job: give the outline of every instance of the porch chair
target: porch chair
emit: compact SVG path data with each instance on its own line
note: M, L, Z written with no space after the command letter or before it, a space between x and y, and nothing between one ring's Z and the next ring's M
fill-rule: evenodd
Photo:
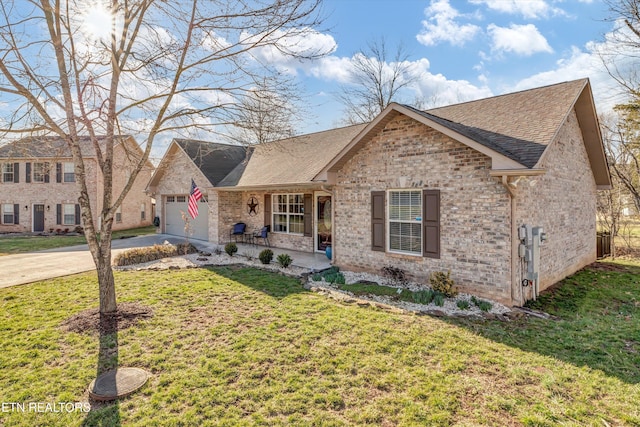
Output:
M230 229L229 235L229 239L230 243L233 237L236 243L238 242L238 237L239 237L244 240L244 235L246 228L246 224L242 222L240 222L235 224L234 225L231 231Z
M270 243L268 238L268 234L270 229L270 226L265 226L261 228L261 229L254 232L253 236L254 242L256 238L257 239L263 239L264 243L269 247L270 247Z

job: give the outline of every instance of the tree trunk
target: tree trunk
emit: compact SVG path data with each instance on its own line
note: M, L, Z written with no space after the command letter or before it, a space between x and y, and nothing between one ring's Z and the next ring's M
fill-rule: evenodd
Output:
M108 254L101 254L97 267L99 287L100 313L101 315L115 313L117 310L115 283L113 272L110 261L111 261L110 250Z

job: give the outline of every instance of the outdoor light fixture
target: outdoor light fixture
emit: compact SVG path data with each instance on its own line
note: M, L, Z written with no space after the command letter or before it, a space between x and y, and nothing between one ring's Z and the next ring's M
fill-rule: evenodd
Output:
M50 205L47 205L47 211L50 211Z
M25 210L28 210L28 205L25 205L24 209L25 207Z

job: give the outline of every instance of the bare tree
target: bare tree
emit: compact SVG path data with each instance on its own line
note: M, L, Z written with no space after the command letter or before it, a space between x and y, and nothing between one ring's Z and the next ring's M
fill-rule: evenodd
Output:
M101 315L117 312L114 278L111 266L111 234L114 215L146 161L156 138L164 133L204 129L227 123L225 109L264 76L277 76L278 72L257 59L262 51L269 50L281 55L307 58L316 57L327 53L317 50L299 50L293 40L309 35L320 22L320 0L292 0L240 2L214 1L107 0L95 2L83 0L22 0L0 2L0 94L10 113L0 121L0 131L8 135L54 135L65 140L72 154L85 233L98 273ZM118 194L113 193L114 163L113 150L120 136L126 134L135 135L143 149L123 190ZM85 164L79 140L89 137L103 178L101 211L96 213L89 197Z
M345 107L346 117L345 121L350 124L357 124L371 121L392 102L398 102L401 90L409 86L418 79L418 75L414 73L412 64L408 61L409 55L402 44L398 45L393 58L390 58L385 39L369 43L366 49L355 54L352 59L351 82L342 86L337 98Z
M229 136L234 142L248 146L289 138L296 135L294 121L302 121L306 110L301 95L302 91L292 78L283 79L279 81L271 81L264 78L242 96L236 108L229 110L229 120L233 126Z
M637 92L640 88L640 77L638 63L640 56L640 0L604 0L609 8L610 15L609 19L615 23L613 31L607 35L607 39L599 53L603 63L609 73L627 93Z

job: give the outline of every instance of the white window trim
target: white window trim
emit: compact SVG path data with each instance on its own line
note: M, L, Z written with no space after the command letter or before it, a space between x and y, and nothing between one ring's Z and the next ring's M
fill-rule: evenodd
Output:
M302 218L303 230L304 228L304 211L301 213L294 213L288 212L290 207L289 198L291 196L298 196L302 197L302 209L304 210L304 193L277 193L271 195L271 225L271 232L279 234L285 234L290 235L303 236L305 232L290 232L291 228L290 221L291 216L298 216ZM275 215L286 215L287 219L287 231L275 231ZM277 200L279 196L287 196L287 201L286 205L287 207L287 212L277 212L275 207L278 205Z
M75 166L73 162L64 162L62 165L62 182L65 183L75 183ZM68 181L66 178L68 174L72 175L73 179ZM67 173L67 169L69 165L71 170L72 171L68 172Z
M386 231L385 229L386 251L389 253L399 254L403 255L419 257L423 257L424 247L423 237L424 227L422 213L423 206L421 205L424 203L423 198L422 190L411 188L404 188L402 189L390 189L386 191L386 214L385 223ZM391 193L395 192L415 192L419 193L421 210L420 215L420 220L413 219L409 221L401 220L391 220L390 215ZM415 223L420 224L420 252L406 251L391 249L391 229L390 224L391 222L402 223Z
M62 207L62 225L69 226L73 225L77 225L76 222L75 208L75 204L63 204ZM71 223L67 222L67 217L72 217ZM66 212L70 209L71 213Z
M1 215L0 219L2 222L2 224L10 225L14 225L15 223L15 217L14 204L11 204L7 203L5 204L1 204L0 206L1 212L0 212L2 216ZM9 212L11 214L11 218L12 218L11 222L5 222L4 218L6 213L8 216ZM11 210L9 211L5 211L5 206L10 206Z
M3 163L2 166L2 182L15 182L15 173L14 164L12 163ZM13 180L9 181L4 179L5 175L6 174L11 174ZM6 169L10 167L11 168L11 172L7 172Z
M32 177L32 182L35 183L45 183L45 177L47 172L46 169L46 163L44 162L34 162L33 164ZM37 166L41 166L41 170L39 173L37 170ZM37 177L41 179L37 179L37 178Z

